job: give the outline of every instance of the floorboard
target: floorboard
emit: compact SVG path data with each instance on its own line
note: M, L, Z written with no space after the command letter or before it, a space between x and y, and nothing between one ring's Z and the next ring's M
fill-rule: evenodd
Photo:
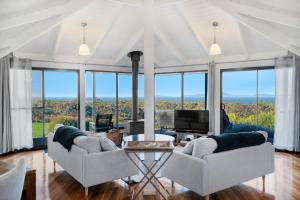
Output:
M43 150L39 150L37 151L32 151L16 153L4 156L0 156L0 160L15 163L21 158L24 158L29 166L37 170L36 172L37 184L37 199L40 200L48 199L55 200L77 200L81 199L100 200L130 200L127 184L120 180L91 187L89 190L89 196L86 198L84 194L84 188L74 179L60 167L57 164L57 170L54 172L52 160L47 156ZM262 191L262 179L260 178L238 185L211 195L211 200L296 200L300 199L300 155L284 153L275 153L275 173L266 176L266 185L265 192ZM172 190L170 181L166 179L162 179L164 185L172 192L172 196L169 197L170 200L200 200L204 198L189 190L177 184ZM140 199L148 200L161 199L154 196L147 196L143 198L141 196Z

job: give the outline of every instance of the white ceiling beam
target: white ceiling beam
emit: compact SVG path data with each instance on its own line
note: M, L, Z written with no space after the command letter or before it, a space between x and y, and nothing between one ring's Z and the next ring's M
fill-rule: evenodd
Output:
M62 3L58 1L50 1L50 3L46 3L45 5L39 7L33 8L15 13L10 15L8 15L1 17L0 24L0 31L5 30L19 26L28 24L36 22L47 19L51 17L57 16L62 14L68 10L68 3L64 1L64 3Z
M252 17L238 13L234 6L230 0L207 0L205 1L216 7L220 9L221 9L227 13L232 16L241 23L249 28L254 31L260 34L266 38L272 41L276 44L300 56L300 52L298 48L296 47L300 47L300 45L299 38L292 33L288 34L286 30L279 30L279 28L274 28L274 27L271 22ZM295 41L295 43L291 45L291 41ZM299 31L296 29L294 29L295 32Z
M28 28L23 31L24 32L19 33L15 33L12 35L17 35L17 37L14 37L9 41L8 48L0 51L0 57L2 57L10 53L36 39L42 35L50 31L57 26L65 19L77 11L83 8L95 0L93 0L88 2L80 0L70 0L68 3L67 8L68 8L66 12L62 15L61 15L37 22L33 24L28 25Z
M106 25L105 27L101 27L102 32L100 32L98 37L92 49L91 50L90 54L87 59L87 60L91 59L94 55L97 49L101 44L102 42L111 30L112 30L114 23L120 15L123 5L119 4L114 10L111 15L111 16L106 18Z
M59 27L56 38L52 54L53 59L56 55L59 47L59 45L60 44L62 37L63 33L63 29L64 23L62 22L59 26Z
M187 59L185 57L180 51L174 44L174 42L170 41L166 35L160 30L159 30L157 26L156 27L155 25L154 30L155 33L158 37L167 47L176 57L181 63L184 63Z
M236 1L232 2L232 4L239 12L239 13L254 17L260 19L292 27L296 28L300 28L300 23L299 12L298 15L292 13L292 11L288 12L280 7L280 5L276 5L275 2L272 6L266 4L261 1L254 0L248 1L250 0L238 0L240 1ZM298 5L295 5L295 9L297 6L299 10L300 8L300 3L298 2L297 1Z
M198 24L194 22L193 18L190 13L192 12L189 10L187 10L181 6L177 5L176 7L180 14L193 34L195 38L204 50L208 57L209 55L209 48L206 43L204 39L201 36L201 31L200 33L201 28Z
M136 34L134 35L132 35L129 40L128 44L122 49L118 52L121 52L116 56L115 63L116 65L125 55L126 57L128 52L132 50L132 49L142 37L144 32L144 29L142 28L134 33Z
M242 48L245 56L245 59L248 59L249 55L247 54L249 54L247 46L245 39L244 34L242 30L242 29L241 25L242 26L238 21L237 25L239 38L241 45Z

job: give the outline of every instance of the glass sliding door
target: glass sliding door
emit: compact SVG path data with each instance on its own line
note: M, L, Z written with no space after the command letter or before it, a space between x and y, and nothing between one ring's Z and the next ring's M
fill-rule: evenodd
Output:
M138 93L139 101L139 109L138 116L139 114L139 119L144 119L144 75L140 74L139 77Z
M275 105L275 71L272 69L266 69L264 70L258 70L258 129L264 130L268 132L269 136L269 141L273 142L274 128L274 117L275 109L274 111Z
M118 108L119 110L118 115L119 113L118 119L119 125L123 125L126 124L127 121L131 120L132 114L132 74L120 73L118 75Z
M116 122L116 74L114 73L95 72L95 92L94 101L95 99L94 106L94 115L101 114L112 114L113 116L113 122L115 126Z
M160 110L171 110L180 109L182 108L181 97L181 74L157 74L155 77L155 106L157 111Z
M32 70L32 131L33 143L34 147L37 147L45 145L44 134L44 111L43 90L43 71L39 70Z
M89 71L88 70L85 74L85 115L86 121L85 126L86 124L86 130L89 130L89 122L93 122L94 121L93 114L93 95L94 89L93 85L94 85L93 79L94 73Z
M47 138L48 133L53 131L54 126L59 123L72 126L79 127L79 113L78 80L78 71L44 71L44 79L45 91L44 90L45 97L45 128L46 126L45 134Z
M172 111L180 109L182 109L182 74L176 73L172 74L156 74L155 77L155 126L156 128L160 128L159 117L159 113L161 112L168 111Z
M246 128L253 129L257 128L251 125L257 125L257 70L250 70L248 71L230 71L222 73L222 84L223 88L222 93L222 99L223 105L231 123L233 124L235 129L232 131L237 132L241 129L245 129ZM229 131L228 129L223 131Z
M32 69L32 109L33 143L35 148L40 147L46 146L46 139L49 133L53 131L54 126L57 124L71 125L79 128L79 112L78 71L64 71L46 70Z
M255 68L250 70L230 71L222 71L222 99L221 122L221 129L224 132L244 132L262 130L267 131L269 135L269 140L271 141L273 137L274 127L274 114L275 80L274 69L263 69Z
M183 104L183 108L187 110L205 110L206 92L206 73L184 73L184 85L183 89L184 93Z

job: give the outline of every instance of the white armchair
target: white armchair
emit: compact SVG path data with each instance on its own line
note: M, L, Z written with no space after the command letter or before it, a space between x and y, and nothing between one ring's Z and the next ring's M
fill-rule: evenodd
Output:
M26 168L24 159L21 159L18 163L13 169L6 173L0 176L0 200L19 200L21 199L24 183L26 171Z

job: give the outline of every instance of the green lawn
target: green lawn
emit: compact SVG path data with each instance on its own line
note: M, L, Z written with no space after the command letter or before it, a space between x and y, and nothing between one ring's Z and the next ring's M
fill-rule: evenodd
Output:
M33 122L32 126L32 130L33 138L40 138L43 136L43 132L42 128L43 130L42 123L40 122ZM48 129L49 123L45 123L45 126L46 136L48 135L47 131Z

